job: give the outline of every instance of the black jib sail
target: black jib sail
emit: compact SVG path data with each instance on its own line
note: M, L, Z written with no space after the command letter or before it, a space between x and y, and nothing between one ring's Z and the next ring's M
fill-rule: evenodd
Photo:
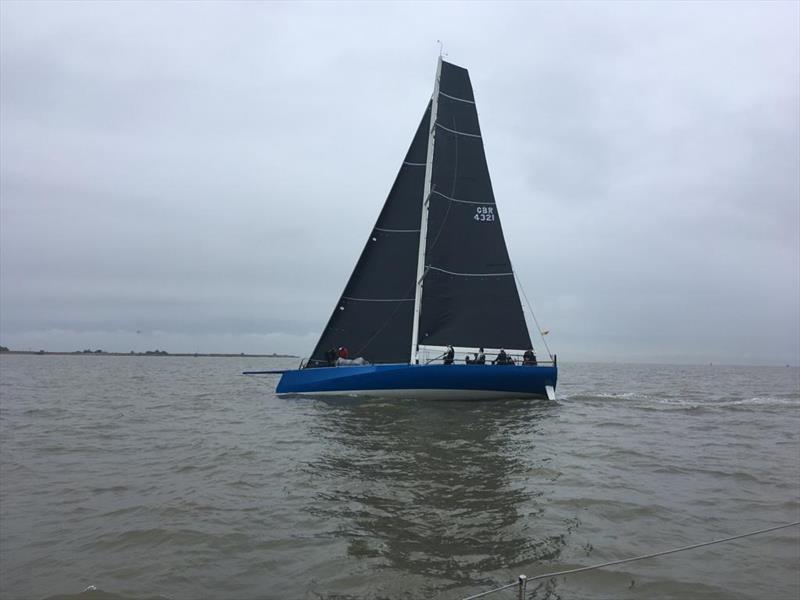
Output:
M472 88L467 70L442 61L436 112L425 256L418 344L524 349L532 346L503 234L486 161Z
M327 365L326 353L330 348L347 347L351 357L360 356L373 363L405 363L409 362L420 234L421 204L426 168L431 107L429 103L387 199L350 278L309 361L309 366Z

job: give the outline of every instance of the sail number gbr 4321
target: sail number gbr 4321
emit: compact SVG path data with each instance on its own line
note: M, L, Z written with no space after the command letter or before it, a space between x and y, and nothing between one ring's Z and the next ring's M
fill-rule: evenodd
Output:
M476 208L476 212L473 216L473 220L481 222L488 222L495 221L495 215L493 211L493 207L482 206L478 206Z

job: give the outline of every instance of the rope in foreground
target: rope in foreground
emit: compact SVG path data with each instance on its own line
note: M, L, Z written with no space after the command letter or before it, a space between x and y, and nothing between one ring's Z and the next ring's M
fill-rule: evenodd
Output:
M602 563L595 565L548 573L528 577L520 574L519 581L490 590L463 598L462 600L472 600L515 587L520 587L520 598L522 598L527 581L551 578L563 575L571 574L652 558L734 540L735 540L800 525L800 521L793 522L733 536L700 543L644 555Z

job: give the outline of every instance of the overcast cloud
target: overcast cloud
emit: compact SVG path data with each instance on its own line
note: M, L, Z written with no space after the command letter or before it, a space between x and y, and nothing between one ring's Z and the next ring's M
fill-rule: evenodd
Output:
M443 39L448 60L470 69L492 178L512 260L551 346L562 359L797 364L800 359L800 3L403 3L0 3L0 344L18 349L138 351L159 348L174 352L310 352L368 236L432 91L438 39Z

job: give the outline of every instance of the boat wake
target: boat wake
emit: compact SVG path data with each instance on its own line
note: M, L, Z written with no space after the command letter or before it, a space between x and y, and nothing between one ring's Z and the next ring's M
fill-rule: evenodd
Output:
M746 409L782 409L794 407L800 409L800 395L757 396L753 397L709 399L704 399L659 395L651 395L634 392L620 392L618 393L580 394L560 396L559 401L564 402L578 402L590 404L614 404L624 402L626 406L646 410L671 411L682 411L700 409L705 410Z

